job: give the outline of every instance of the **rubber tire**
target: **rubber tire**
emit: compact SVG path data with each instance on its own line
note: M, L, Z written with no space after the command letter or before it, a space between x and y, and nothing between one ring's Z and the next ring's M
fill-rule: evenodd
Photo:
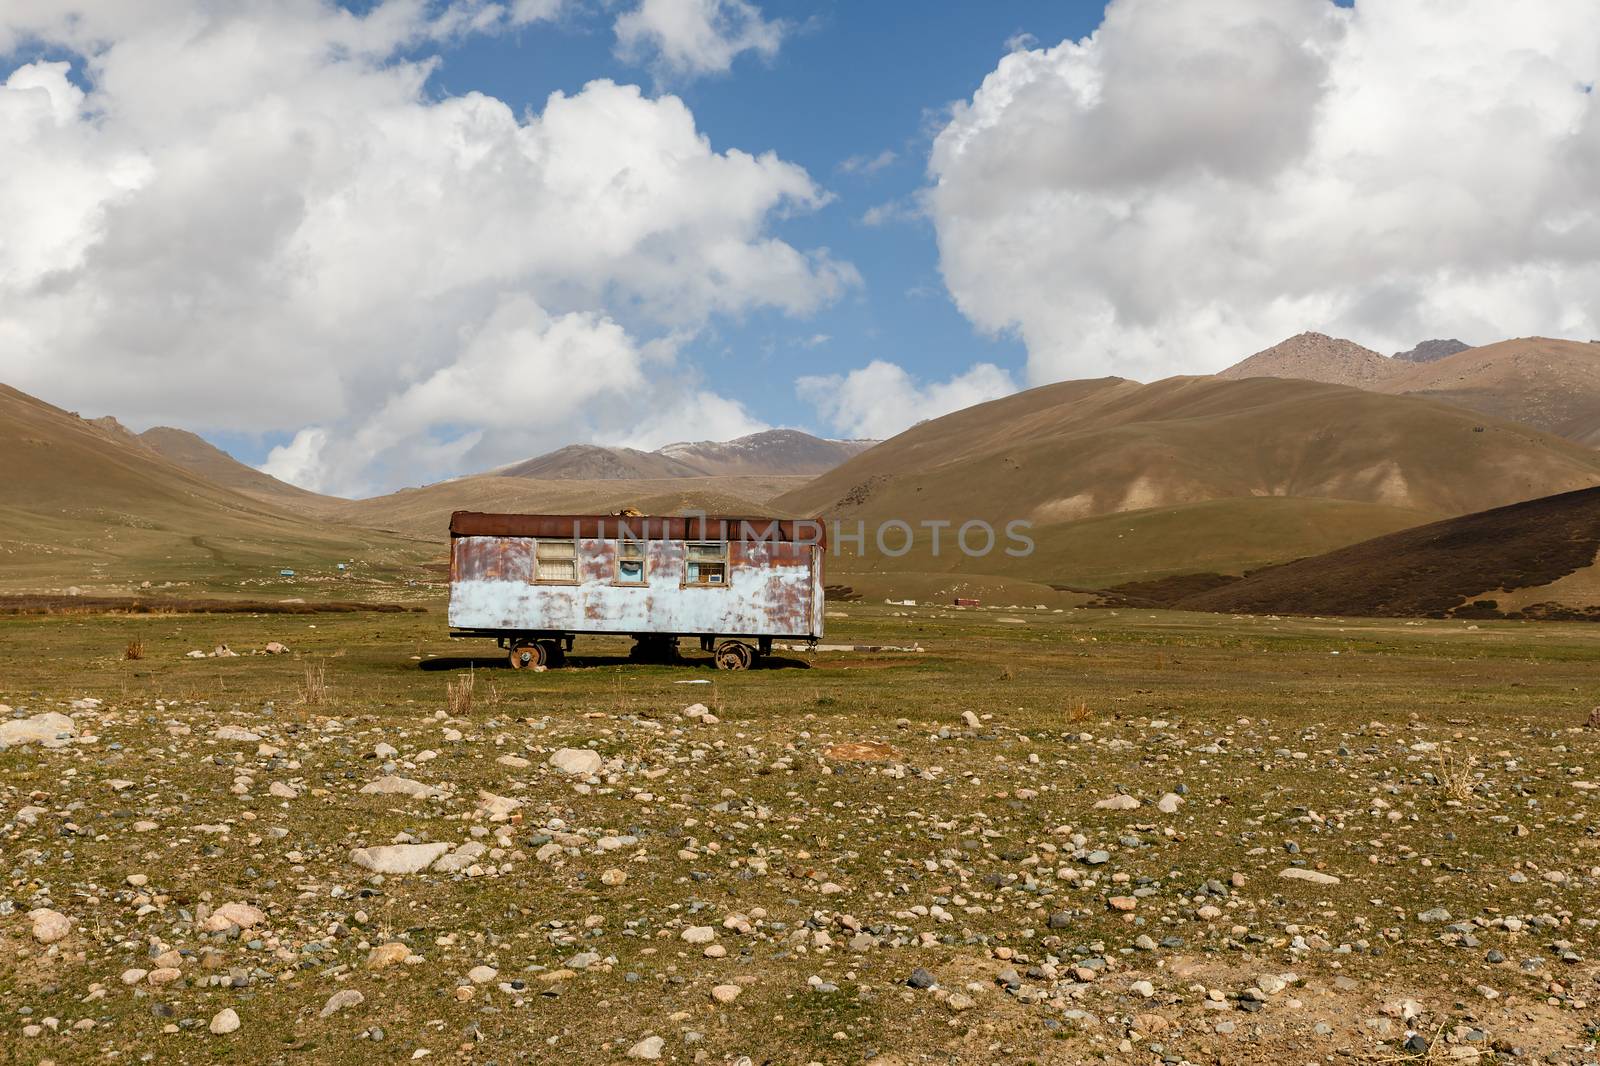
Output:
M541 662L548 668L556 668L562 666L565 660L565 653L559 641L552 639L545 639L537 642L543 653Z

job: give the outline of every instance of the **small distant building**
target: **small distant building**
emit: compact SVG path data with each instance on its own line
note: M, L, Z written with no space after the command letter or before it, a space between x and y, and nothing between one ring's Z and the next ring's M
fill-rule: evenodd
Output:
M279 576L284 577L292 577L296 576L296 570L285 568L279 570Z

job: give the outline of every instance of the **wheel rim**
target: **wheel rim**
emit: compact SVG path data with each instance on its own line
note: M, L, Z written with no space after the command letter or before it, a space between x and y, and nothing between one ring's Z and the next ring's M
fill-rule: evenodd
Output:
M510 664L513 669L530 669L535 666L544 664L544 650L536 643L522 643L513 646L510 652L509 659Z
M729 670L741 670L746 669L750 666L752 659L751 651L747 645L739 642L726 642L718 647L715 653L716 666L720 669Z

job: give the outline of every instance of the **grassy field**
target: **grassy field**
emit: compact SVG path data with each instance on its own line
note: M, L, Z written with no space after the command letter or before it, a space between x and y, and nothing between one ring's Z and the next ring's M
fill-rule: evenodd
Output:
M580 642L568 669L513 674L487 642L448 642L441 602L422 615L0 618L0 699L18 714L71 713L76 739L0 749L0 833L8 877L0 926L1 1057L17 1062L618 1062L653 1053L672 1063L1290 1062L1470 1058L1594 1060L1600 734L1581 727L1600 697L1600 627L1556 624L1295 620L1123 611L964 611L851 604L834 609L828 641L923 645L924 654L780 654L768 669L720 675L695 656L679 667L629 665L622 642ZM351 850L399 840L467 845L457 871L378 876L351 863ZM564 747L598 751L600 771L569 776L548 763ZM64 914L71 932L47 946L32 934L36 907ZM388 774L429 786L423 798L358 791ZM242 928L211 913L231 902L264 912ZM1282 877L1292 868L1334 876L1337 884ZM231 1034L208 1030L230 1008L241 1023ZM695 701L709 706L717 722L680 716ZM187 659L224 642L240 657ZM920 966L935 986L907 985Z

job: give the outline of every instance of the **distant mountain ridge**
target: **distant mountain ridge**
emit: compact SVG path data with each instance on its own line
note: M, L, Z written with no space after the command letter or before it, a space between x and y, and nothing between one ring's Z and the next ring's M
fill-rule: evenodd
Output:
M879 442L868 440L834 440L821 438L796 430L775 428L724 442L708 441L672 443L654 451L596 445L572 445L491 471L494 476L552 480L629 480L747 475L772 476L821 475Z
M1391 358L1344 339L1309 331L1290 338L1216 374L1227 381L1259 376L1349 385L1369 391L1434 399L1462 409L1513 421L1592 447L1600 447L1600 343L1538 337L1517 338L1474 347L1457 340L1428 340Z
M1421 342L1408 351L1394 353L1392 358L1401 362L1420 363L1429 363L1448 357L1472 347L1457 339L1432 339Z

